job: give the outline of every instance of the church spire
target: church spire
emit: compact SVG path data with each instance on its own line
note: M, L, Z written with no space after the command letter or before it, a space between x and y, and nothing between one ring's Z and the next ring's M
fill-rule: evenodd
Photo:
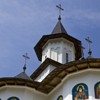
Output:
M53 30L52 33L53 34L63 33L68 34L65 29L60 20L59 20Z
M61 4L55 6L59 9L59 14L58 21L52 32L52 34L54 34L63 33L68 34L65 29L61 22L61 11L65 10L61 7Z
M81 41L76 39L76 38L73 37L68 34L61 22L61 11L64 9L60 6L62 5L58 5L55 7L59 8L59 14L58 21L51 34L47 35L43 35L41 39L39 41L34 48L36 53L39 60L43 62L47 59L45 58L49 58L57 61L61 63L66 63L68 61L78 60L81 56L82 58L81 46L80 48L81 42ZM58 44L58 40L59 41L59 45L60 46L56 47ZM71 45L72 51L69 50ZM62 43L64 43L64 44L62 47ZM67 44L68 45L70 45L70 46L68 46L67 48ZM67 52L66 53L66 54L63 53ZM65 48L66 48L66 50L64 49ZM66 46L66 47L63 47L65 46ZM54 52L55 50L55 54ZM54 40L56 41L53 41ZM60 54L62 55L59 55ZM59 57L61 58L58 58Z
M58 19L60 22L61 18L61 11L65 11L64 10L61 6L61 4L55 6L59 9L59 15Z
M91 57L92 53L90 45L92 42L88 36L85 40L88 42L88 56L89 54L88 58L91 58L92 56Z
M26 61L31 58L29 56L28 58L28 53L24 54L26 55L22 55L25 59L25 63L23 68L23 72L27 71L26 70L26 64L27 62Z
M26 64L28 59L30 59L30 57L28 57L28 53L23 54L25 55L21 55L24 57L25 61L24 67L23 68L23 72L22 72L14 77L17 78L28 80L33 80L26 74L25 70L26 72Z

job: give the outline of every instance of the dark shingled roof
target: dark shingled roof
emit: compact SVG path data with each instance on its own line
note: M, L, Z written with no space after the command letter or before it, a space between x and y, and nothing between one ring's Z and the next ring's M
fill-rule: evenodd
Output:
M34 80L46 69L49 65L52 65L56 67L57 68L62 65L64 65L60 63L49 58L47 58L37 69L34 73L33 71L33 73L30 77Z
M21 73L15 76L15 78L19 78L28 80L32 80L25 72L21 72Z
M3 78L0 78L0 88L8 85L9 86L16 86L14 87L19 86L25 87L23 86L33 88L35 89L39 87L38 86L41 84L38 82L37 82L30 80L23 79L19 78L11 77L7 77Z
M68 34L62 24L60 20L59 20L53 30L52 33L53 34L63 33Z
M36 82L33 80L34 81L30 80L29 80L18 78L14 78L16 77L12 78L13 77L6 78L0 78L0 88L8 85L8 86L12 85L10 86L23 86L32 88L43 93L47 94L51 92L53 90L62 82L65 82L63 81L62 80L69 75L72 75L70 74L79 72L83 71L86 71L91 72L95 70L95 69L99 71L100 71L100 58L90 58L92 59L87 59L81 60L70 62L66 64L64 64L58 67L49 74L40 84L40 82Z

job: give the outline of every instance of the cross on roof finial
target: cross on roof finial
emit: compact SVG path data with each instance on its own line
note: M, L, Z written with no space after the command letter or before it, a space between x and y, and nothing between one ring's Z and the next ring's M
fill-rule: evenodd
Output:
M28 53L24 54L26 55L22 55L25 59L25 63L23 69L25 73L26 68L26 64L28 59L30 59L30 57L28 57Z
M55 6L59 9L59 16L58 20L61 20L61 11L65 10L61 7L61 4Z
M90 45L92 42L88 36L85 40L88 42L88 51L89 49L88 53L90 57L92 53L90 46Z

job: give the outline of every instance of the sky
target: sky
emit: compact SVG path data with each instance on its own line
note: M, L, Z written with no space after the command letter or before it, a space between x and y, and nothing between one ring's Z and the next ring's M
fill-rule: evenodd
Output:
M100 48L100 44L99 46L100 40L100 0L0 0L0 77L11 77L15 76L23 71L24 62L24 58L21 56L27 52L30 58L27 62L27 68L26 72L29 76L30 75L38 68L41 63L38 59L35 53L34 48L34 47L43 35L51 34L52 31L58 20L58 18L59 12L55 5L61 4L64 10L62 13L62 23L69 35L70 35L82 41L82 43L85 48L84 52L85 56L86 59L88 55L88 45L85 39L89 36L92 42L91 47L92 52L92 56L95 58L99 58L100 56L100 52L99 54Z

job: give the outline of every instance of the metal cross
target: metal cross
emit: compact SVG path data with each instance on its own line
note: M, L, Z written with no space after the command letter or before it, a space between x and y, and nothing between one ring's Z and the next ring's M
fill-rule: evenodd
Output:
M88 42L88 49L91 50L90 47L90 45L92 42L88 36L85 40Z
M91 56L92 51L91 50L90 45L92 42L88 36L85 40L88 42L88 51L89 49L88 54Z
M26 64L28 59L30 59L30 57L28 57L28 53L24 54L26 55L22 55L25 59L25 63L23 69L25 73L26 68Z
M65 10L61 7L61 4L55 6L59 9L59 20L61 20L61 11Z

